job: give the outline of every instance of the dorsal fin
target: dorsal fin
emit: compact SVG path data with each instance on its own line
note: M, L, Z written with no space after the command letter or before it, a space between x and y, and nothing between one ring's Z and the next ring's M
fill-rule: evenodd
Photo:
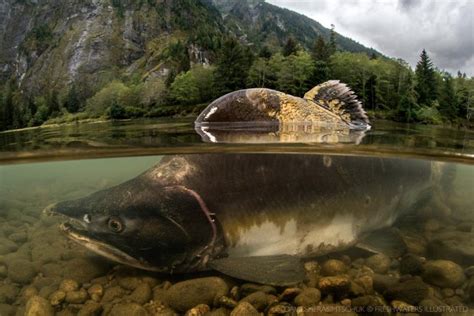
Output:
M349 123L357 125L364 124L369 124L369 120L366 113L363 108L361 103L355 94L346 84L342 83L338 80L330 80L316 86L307 92L304 96L305 99L313 101L330 111L338 115Z

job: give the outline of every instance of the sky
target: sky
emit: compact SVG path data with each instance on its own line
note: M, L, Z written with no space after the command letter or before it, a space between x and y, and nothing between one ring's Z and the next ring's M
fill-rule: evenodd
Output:
M325 27L329 27L334 23L336 32L353 39L366 46L372 47L390 57L401 58L415 66L424 47L437 68L456 74L460 70L470 76L474 76L474 0L266 0L269 3L292 10L305 15L319 22Z

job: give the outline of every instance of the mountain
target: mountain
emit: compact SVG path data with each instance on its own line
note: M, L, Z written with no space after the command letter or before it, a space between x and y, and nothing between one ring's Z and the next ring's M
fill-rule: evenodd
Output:
M184 49L192 63L212 63L222 37L232 34L240 38L241 42L256 47L267 45L277 50L291 35L308 49L319 34L328 39L330 31L317 22L297 13L269 4L261 0L46 0L0 0L0 84L12 78L26 95L36 96L52 89L62 92L74 83L81 87L83 95L91 95L107 82L115 78L134 77L145 79L151 76L164 76L180 65L176 58ZM351 51L364 51L370 53L374 51L338 34L336 40L340 49Z
M324 27L319 23L305 16L290 10L286 9L267 3L263 0L209 0L220 12L226 26L231 32L253 44L260 45L264 44L269 46L280 47L285 43L290 34L307 49L311 49L317 36L322 36L325 40L329 40L330 33L330 29ZM336 41L340 49L352 52L365 52L379 54L374 50L366 47L349 38L336 33Z

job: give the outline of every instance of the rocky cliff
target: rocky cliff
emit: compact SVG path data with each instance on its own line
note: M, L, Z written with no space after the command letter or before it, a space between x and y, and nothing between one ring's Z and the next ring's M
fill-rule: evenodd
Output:
M279 47L291 34L305 46L309 47L317 35L329 37L329 30L312 20L293 12L266 3L262 0L237 1L233 0L0 0L0 83L14 77L21 89L32 96L49 89L61 90L74 82L80 82L81 87L88 86L91 93L110 79L125 76L137 76L142 78L166 75L174 66L173 55L178 43L183 43L192 63L212 63L213 52L218 45L219 38L227 34L234 34L248 45L260 46L264 44ZM341 48L353 51L370 50L342 36L338 36L337 41Z

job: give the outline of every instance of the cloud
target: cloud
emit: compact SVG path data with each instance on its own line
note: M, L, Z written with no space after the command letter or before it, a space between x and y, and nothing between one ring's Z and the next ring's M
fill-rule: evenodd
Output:
M267 2L299 12L316 20L328 28L333 23L338 33L352 38L367 46L372 47L391 57L402 58L414 66L418 60L421 51L424 47L437 67L454 73L461 70L469 75L474 76L474 0L374 0L283 0L267 0Z

